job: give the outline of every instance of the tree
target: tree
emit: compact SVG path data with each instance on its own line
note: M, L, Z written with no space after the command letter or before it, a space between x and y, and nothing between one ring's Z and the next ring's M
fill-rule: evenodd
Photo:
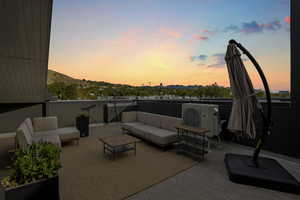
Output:
M64 98L67 99L71 100L72 99L76 99L78 98L77 89L77 85L73 84L69 85L66 85L64 91Z
M59 99L63 100L76 99L78 98L77 90L77 86L76 84L72 84L68 85L63 82L55 82L53 83L48 85L48 89L52 94L56 95Z
M265 96L265 92L263 90L259 90L256 92L256 96L260 98L266 97Z

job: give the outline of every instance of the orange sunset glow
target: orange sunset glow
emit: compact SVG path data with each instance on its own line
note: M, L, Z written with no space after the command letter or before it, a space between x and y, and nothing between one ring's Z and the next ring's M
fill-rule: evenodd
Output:
M177 2L167 7L163 1L133 1L129 3L133 7L120 4L105 2L100 3L96 1L85 6L75 0L74 7L68 7L62 2L54 4L54 12L51 41L49 68L76 78L132 85L136 86L145 85L158 85L162 83L166 85L178 84L183 85L207 85L216 82L220 85L229 86L227 70L224 59L227 44L229 39L234 38L245 46L253 55L261 65L267 77L273 91L280 90L290 90L290 56L289 31L290 21L288 7L277 12L268 13L261 11L260 15L250 13L252 9L247 9L245 4L237 3L236 7L229 8L224 0L210 1L203 0L198 3L194 1ZM232 11L238 9L248 13L243 15L241 11L236 13L240 18L224 17L226 13L213 6L221 4ZM249 73L256 88L261 88L262 84L250 62L245 61ZM276 1L267 1L263 3L257 0L257 5L250 4L254 7L261 6L269 6L267 2L272 3L276 9ZM183 14L182 6L195 6L189 13ZM111 15L107 14L107 8L111 11Z

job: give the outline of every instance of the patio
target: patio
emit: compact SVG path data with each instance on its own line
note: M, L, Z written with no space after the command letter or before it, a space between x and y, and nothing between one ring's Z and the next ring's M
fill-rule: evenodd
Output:
M0 133L0 179L8 174L8 169L10 150L14 149L14 133L6 132L14 132L24 119L45 116L57 116L59 120L58 128L74 126L76 117L84 108L95 105L95 109L90 112L91 121L95 126L90 127L90 136L81 138L79 145L67 144L62 148L61 160L63 167L59 172L60 190L60 196L62 200L91 200L95 199L116 200L122 199L131 200L146 200L185 199L192 200L196 199L215 200L248 200L256 199L271 200L275 199L290 200L297 200L300 196L231 182L228 177L224 162L225 153L252 154L252 148L223 141L220 148L214 148L206 155L206 159L199 163L188 157L176 154L174 150L165 151L143 141L137 144L137 156L132 152L124 153L114 160L106 159L103 155L103 145L97 138L114 135L122 134L120 123L108 123L104 125L103 122L114 122L118 120L122 109L109 112L103 108L108 103L116 103L120 100L85 100L49 101L48 93L46 87L49 56L49 48L53 0L37 1L16 1L8 0L1 7L1 24L4 31L0 38L3 44L0 49L1 72ZM299 19L300 1L291 0L291 12L292 22L288 22L291 26L290 70L291 86L291 98L283 102L279 101L272 102L274 127L265 149L270 151L263 151L260 155L275 158L300 182L300 161L298 125L300 109L299 69L300 61L299 57L300 47L299 36L300 32ZM178 101L174 100L136 100L138 111L147 112L181 118L182 112L182 104L193 101L197 103L216 104L220 105L220 117L223 121L228 119L231 108L231 99L207 99L191 100L181 99Z
M129 200L142 199L219 199L280 199L289 200L298 199L300 196L255 187L237 184L233 183L228 179L223 161L225 153L229 152L242 153L251 153L250 149L234 144L223 143L221 148L215 148L208 154L203 162L198 163L187 157L176 154L173 150L164 151L152 145L142 142L138 144L136 157L132 151L122 155L120 155L114 162L103 157L103 149L102 145L97 138L121 133L121 128L119 123L111 123L106 125L93 128L89 137L81 138L79 146L68 144L63 147L62 160L63 167L60 171L60 189L61 199L106 199L110 200L117 199L131 199ZM265 152L262 154L274 157L300 181L300 160ZM5 151L13 146L13 138L0 139L1 155L5 155ZM1 165L0 175L6 174L7 170Z

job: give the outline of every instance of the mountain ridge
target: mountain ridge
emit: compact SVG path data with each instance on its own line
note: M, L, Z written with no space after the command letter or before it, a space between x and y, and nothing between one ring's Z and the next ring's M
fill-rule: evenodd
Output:
M88 83L93 83L99 85L104 85L119 86L123 86L136 87L126 84L117 84L101 81L94 81L82 79L77 79L65 74L58 72L54 70L48 69L48 76L47 83L48 85L57 82L63 82L67 84L74 84L85 85ZM192 89L197 87L199 85L166 85L162 87L165 87L172 89ZM161 87L160 85L155 85L157 86L150 86L153 87ZM142 87L148 87L146 86L139 86Z
M54 70L48 69L48 73L47 82L48 85L57 82L63 82L66 84L74 84L85 85L88 83L93 83L103 85L120 85L118 84L114 84L102 81L94 81L83 79L77 79L65 74L58 72Z

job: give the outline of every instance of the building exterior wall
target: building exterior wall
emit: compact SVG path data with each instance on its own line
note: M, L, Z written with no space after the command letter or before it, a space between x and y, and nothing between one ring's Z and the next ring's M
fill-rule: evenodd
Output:
M0 103L40 103L45 101L47 97L47 78L48 62L50 35L53 0L1 0L0 7L0 25L1 29L0 34L0 76Z
M0 133L15 132L18 127L26 118L30 117L30 118L34 117L38 117L42 116L42 105L40 104L37 105L29 106L6 112L0 113ZM0 108L5 107L5 105L1 105Z

